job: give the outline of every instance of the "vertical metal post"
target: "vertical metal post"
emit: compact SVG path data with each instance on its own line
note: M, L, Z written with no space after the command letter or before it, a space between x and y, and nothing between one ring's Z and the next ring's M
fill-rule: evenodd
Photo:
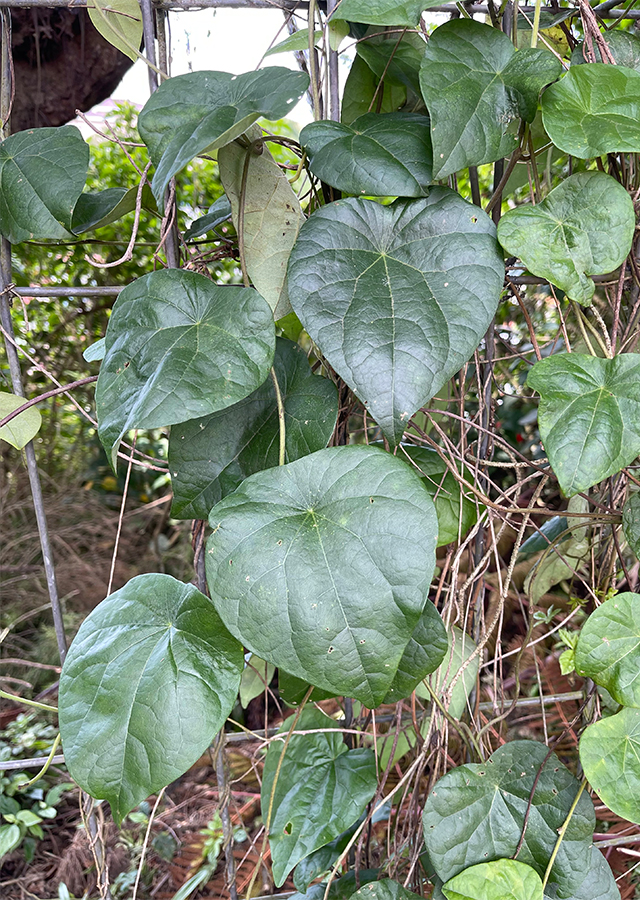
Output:
M335 121L340 121L340 96L339 73L339 59L337 50L332 50L329 46L328 57L328 66L329 118ZM327 0L327 14L329 17L334 10L337 4L337 0Z
M151 0L140 0L143 25L143 29L145 54L149 62L156 67L155 38L155 32L153 11ZM156 70L148 66L148 74L150 93L154 93L158 86L158 76Z

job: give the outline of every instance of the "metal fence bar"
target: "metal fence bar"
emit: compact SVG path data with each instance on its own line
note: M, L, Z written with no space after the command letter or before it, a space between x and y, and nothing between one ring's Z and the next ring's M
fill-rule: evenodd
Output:
M79 286L58 286L44 287L40 286L16 287L11 287L11 292L21 297L38 298L71 297L96 298L112 296L116 296L124 289L124 285L118 286L89 286L85 287Z

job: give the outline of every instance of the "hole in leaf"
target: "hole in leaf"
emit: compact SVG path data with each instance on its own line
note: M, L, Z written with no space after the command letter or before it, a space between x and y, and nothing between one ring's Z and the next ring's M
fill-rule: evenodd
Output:
M288 835L291 835L292 831L292 822L287 822L284 827L283 832Z

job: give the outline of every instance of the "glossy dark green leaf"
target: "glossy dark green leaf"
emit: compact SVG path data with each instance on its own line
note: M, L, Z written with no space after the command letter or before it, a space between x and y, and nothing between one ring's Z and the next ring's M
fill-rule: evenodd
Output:
M349 900L357 888L355 871L351 871L341 877L334 879L329 888L328 900ZM291 895L287 900L323 900L326 890L326 883L311 885L305 893L297 892ZM380 869L361 869L358 874L360 886L377 880Z
M33 406L18 415L5 425L0 428L0 441L5 441L18 450L22 449L33 439L40 429L42 422L41 415L37 407ZM11 393L0 392L0 419L17 410L27 402L25 398Z
M435 671L441 664L449 646L447 633L441 618L433 603L428 600L418 623L400 661L394 680L383 703L394 703L410 695L426 676Z
M219 225L231 218L232 212L231 205L226 195L223 195L211 205L205 215L193 221L190 227L184 234L185 240L192 240L202 236Z
M262 297L254 289L216 285L204 276L184 270L172 269L151 273L128 285L117 298L106 332L106 352L97 384L96 399L100 438L114 465L119 442L129 429L163 427L212 413L237 403L260 386L268 375L274 356L275 332L271 311Z
M404 463L375 447L347 446L322 450L286 465L249 476L236 491L213 508L209 521L213 529L206 552L207 576L212 598L226 626L253 652L318 687L361 700L371 709L380 704L390 687L403 654L423 611L435 561L437 522L433 504L419 477Z
M581 675L592 678L598 685L605 687L616 701L625 706L640 707L640 595L629 592L617 594L598 607L588 618L581 630L575 653L576 672Z
M624 187L604 172L592 171L574 175L561 182L546 198L536 205L522 205L503 214L498 226L498 239L509 255L518 256L532 273L545 278L567 293L569 297L586 306L590 305L595 286L590 276L609 273L621 265L630 251L635 229L635 213L632 199Z
M363 40L359 41L356 47L357 54L364 60L377 77L386 83L407 87L409 103L415 98L422 102L420 84L420 68L426 48L424 38L416 32L396 33L398 32L381 33L379 28L371 27Z
M410 445L403 445L401 457L406 454L422 475L425 486L434 499L439 528L438 546L443 546L464 537L477 520L478 510L476 503L461 493L460 485L443 460L434 450ZM473 476L465 470L464 476L467 481L473 481Z
M261 793L262 817L266 822L270 806L272 810L269 832L273 875L276 886L280 887L296 864L307 855L332 840L357 820L376 791L377 783L375 757L372 751L367 749L348 750L339 729L340 724L317 709L307 709L302 713L296 727L298 731L327 728L329 732L292 736L281 764L282 744L279 740L271 743L265 759ZM286 720L279 731L287 733L292 723ZM279 776L276 783L275 773L280 764Z
M541 878L533 868L519 861L510 859L501 859L486 863L482 863L469 867L443 885L442 890L448 900L543 900L543 888Z
M271 67L236 76L223 72L202 71L185 74L165 80L146 103L137 120L140 134L156 167L152 187L159 207L164 208L164 191L171 178L194 158L203 153L209 154L243 134L252 123L262 116L270 120L276 120L287 115L307 88L310 80L306 74L279 67Z
M519 843L534 781L547 756L547 747L534 741L512 741L502 746L484 763L459 766L440 779L427 799L423 819L426 847L439 878L446 882L471 865L512 857ZM528 822L518 860L533 867L539 875L543 876L556 843L559 829L565 821L580 785L553 753L542 769L531 802ZM550 883L556 884L559 897L568 897L582 882L590 864L595 816L591 799L583 792L570 820L550 875Z
M636 557L640 559L640 493L636 491L630 494L623 508L623 531L630 548Z
M300 704L308 692L310 685L308 681L292 675L281 669L278 669L278 688L280 697L284 700L287 705L294 707ZM335 691L324 691L314 686L312 697L314 702L339 696Z
M640 37L625 31L614 30L605 32L601 35L608 47L617 65L623 66L640 71ZM587 63L585 43L581 43L575 47L571 55L571 65L575 66ZM597 62L602 63L601 53L598 44L594 40L593 48Z
M551 466L566 497L583 491L630 464L640 452L640 354L621 354L609 360L576 353L561 353L536 363L530 372L526 383L540 394L538 420L541 438Z
M509 37L501 31L473 20L460 18L441 25L432 33L428 42L420 73L422 92L431 117L434 177L440 179L465 167L491 162L510 154L517 145L516 131L507 131L511 122L520 118L530 122L534 119L541 89L561 76L561 63L547 49L527 49L516 51Z
M344 124L349 125L359 117L368 113L372 107L378 113L388 113L399 110L407 103L407 91L405 87L392 82L386 79L378 92L378 87L380 79L360 56L356 55L351 66L345 85L342 99L341 120Z
M348 845L358 825L362 820L362 816L358 820L335 839L307 856L299 862L295 869L293 876L294 885L298 891L305 893L312 881L328 872Z
M391 25L416 27L419 21L421 13L426 9L438 4L439 0L341 0L332 16L333 19L339 19L375 25Z
M357 119L349 126L328 120L311 123L304 128L300 135L300 141L308 154L311 171L321 180L346 193L386 196L419 197L425 195L431 179L431 145L429 121L425 116L400 112L381 115L371 113Z
M568 528L568 519L564 516L555 516L542 523L539 527L520 547L519 555L527 556L547 550ZM570 535L566 534L561 540L565 540L569 539Z
M138 186L129 189L121 188L112 188L93 193L82 193L78 199L73 212L71 227L74 234L79 234L94 230L111 224L135 209L138 195ZM150 188L145 184L142 191L141 202L143 207L152 211L156 211L156 204Z
M353 900L416 900L420 896L408 890L397 882L387 878L378 881L372 882L362 887L352 895Z
M580 761L587 779L605 805L616 814L632 822L640 824L640 709L630 707L588 726L583 733L579 745Z
M67 654L60 681L59 719L66 764L75 781L93 797L107 799L118 824L135 805L184 773L199 757L222 726L235 702L243 668L242 646L226 631L210 601L193 586L184 584L167 575L149 574L138 576L103 601L84 621Z
M286 273L289 256L305 218L298 200L286 176L264 145L259 154L248 149L239 141L232 141L218 152L218 163L221 180L232 207L234 224L238 233L240 226L240 202L244 183L243 231L245 265L252 283L272 308L276 321L291 312L286 283ZM261 129L255 124L245 135L245 139L252 142L261 136ZM250 161L245 169L248 153Z
M89 161L89 147L75 126L67 125L60 128L39 128L19 132L7 138L0 144L0 233L13 244L26 240L63 240L71 238L73 210L85 184Z
M617 886L612 870L601 852L594 847L592 851L590 867L585 878L580 886L565 900L620 900L620 892ZM548 884L545 888L544 900L556 900L557 896L554 885Z
M279 421L275 390L272 379L268 377L261 387L240 403L205 418L193 419L172 429L168 452L173 491L172 515L178 518L193 518L206 519L214 505L239 486L247 476L279 464ZM312 374L305 352L287 339L277 338L274 365L285 408L285 460L289 462L325 447L330 439L336 423L338 402L335 385L328 379Z
M494 225L484 213L446 188L435 187L426 199L395 203L389 207L364 199L341 200L317 210L303 226L289 262L289 294L295 312L330 364L354 391L390 441L398 444L412 415L435 395L474 353L496 310L504 277L504 263L496 242Z
M623 67L600 63L587 65L573 66L561 80L546 90L542 99L542 110L544 127L554 144L563 151L579 158L588 158L612 152L640 152L640 73Z

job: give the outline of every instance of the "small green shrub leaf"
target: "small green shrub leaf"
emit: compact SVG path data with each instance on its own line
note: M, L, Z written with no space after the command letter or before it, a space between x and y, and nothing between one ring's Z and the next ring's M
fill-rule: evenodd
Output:
M471 356L485 332L497 308L504 275L504 263L496 244L494 225L484 213L446 188L435 187L427 198L384 206L369 200L353 198L332 203L316 211L303 226L289 263L289 294L295 312L330 364L355 392L391 442L398 444L412 415L432 398Z
M162 427L212 413L237 403L261 385L268 375L273 359L275 343L275 330L271 311L262 297L254 289L216 285L204 276L183 270L170 269L145 275L126 287L116 301L106 332L106 350L97 385L96 398L100 438L114 466L119 444L128 429Z
M616 701L624 706L640 707L640 595L626 592L617 594L598 607L588 618L582 628L576 650L576 669L578 674L591 678L599 685L606 688Z
M329 888L328 900L348 900L353 895L357 888L355 871L350 871L341 877L334 879ZM291 895L287 900L323 900L327 887L326 883L318 883L308 887L305 893L297 892ZM377 881L380 869L365 869L358 872L360 886Z
M178 518L207 518L214 505L239 486L247 476L279 464L279 421L275 390L272 379L268 379L246 399L225 410L175 426L171 432L168 456L174 496L171 514ZM285 460L289 462L326 447L334 430L338 409L337 391L332 381L312 374L305 352L289 340L277 338L274 365L285 408Z
M96 29L106 41L131 59L136 61L139 55L139 50L143 34L143 27L141 9L138 0L89 0L88 7L89 18Z
M497 29L470 19L460 18L441 25L430 36L422 64L420 75L422 93L431 117L434 178L440 179L465 167L491 162L510 154L517 145L516 133L509 126L515 119L534 120L541 88L560 77L562 66L549 50L529 49L516 51L509 37Z
M640 72L619 66L600 63L573 66L563 78L545 91L542 100L543 125L553 143L563 151L579 158L595 157L611 152L640 152Z
M432 602L428 600L418 623L400 661L394 680L383 703L394 703L410 695L423 680L428 675L435 671L441 663L448 649L448 635L441 618Z
M246 159L249 154L246 182L244 209L244 253L247 272L253 284L272 308L276 321L291 312L286 283L286 273L289 256L304 219L300 204L287 178L265 146L260 146L259 152L255 152L234 141L219 150L218 159L221 180L232 207L234 225L239 231L240 203ZM245 136L251 142L261 135L261 129L255 125Z
M633 201L624 187L607 174L595 171L576 174L563 181L542 201L535 205L525 205L509 211L501 218L498 227L498 239L508 254L517 255L532 273L545 278L566 292L569 297L586 306L590 304L596 286L589 276L611 272L621 264L629 253L635 230L635 215Z
M630 494L623 508L623 531L630 548L636 557L640 559L640 493L636 491Z
M532 867L513 859L501 859L490 862L478 864L466 869L443 885L442 890L448 900L543 900L543 890L541 878Z
M0 143L0 233L12 243L19 243L25 240L63 240L71 238L73 210L85 184L89 161L89 147L75 126L67 125L60 128L39 128L18 132Z
M417 197L424 196L432 179L430 130L428 118L422 115L398 112L384 115L370 113L355 120L350 126L327 120L310 123L301 132L300 141L307 152L311 171L321 180L346 193L386 196Z
M262 815L265 822L272 804L269 834L274 882L279 888L296 864L308 854L328 843L356 821L374 794L377 786L375 756L370 749L348 750L340 732L338 723L317 709L306 709L300 717L296 730L329 729L328 732L293 736L289 742L276 783L275 778L282 752L282 743L276 740L270 744L265 761L261 793ZM279 732L287 733L291 723L285 720Z
M198 155L211 153L240 136L260 117L275 120L287 115L307 88L310 80L306 74L279 67L272 67L235 76L225 72L204 71L185 74L165 80L146 103L137 120L140 134L156 167L152 185L159 208L164 208L164 192L171 178Z
M0 860L18 846L22 839L22 833L20 827L16 824L2 824L0 827Z
M526 383L540 394L538 421L541 438L551 466L565 495L569 496L584 491L633 462L640 450L640 354L621 354L610 360L577 353L561 353L534 364Z
M417 26L421 13L427 9L438 4L438 0L341 0L332 15L332 19L339 19L380 26L391 25L413 27Z
M433 503L417 475L403 462L374 447L350 446L322 450L281 467L252 475L212 510L209 520L213 531L207 544L206 565L211 596L225 624L252 652L320 688L358 699L372 709L385 698L422 612L435 563L437 521Z
M149 574L136 577L108 597L85 619L67 654L60 681L59 719L66 764L77 783L92 796L108 800L117 823L143 799L182 775L198 758L223 725L235 702L243 668L242 646L226 631L210 601L193 586L184 584L165 574Z
M306 51L309 47L309 28L300 28L272 47L265 53L265 57L283 52L298 51ZM322 41L323 33L320 29L314 32L314 45L318 45Z
M438 875L445 883L471 865L512 857L519 843L535 779L544 763L531 802L527 826L518 860L534 868L543 877L558 836L557 830L564 824L580 785L553 753L547 761L547 747L534 741L512 741L497 749L485 763L464 765L452 770L439 780L427 800L423 817L425 840L429 856ZM570 820L550 875L550 883L556 885L559 897L568 897L581 884L590 865L595 815L591 799L583 793Z
M640 709L628 707L615 714L588 726L583 733L579 745L580 761L587 779L605 805L615 813L629 821L640 824Z
M42 422L41 415L37 407L33 406L18 415L7 424L0 428L0 438L19 450L23 449L29 441L33 439L41 427ZM25 398L11 393L0 392L0 420L22 406L27 402Z

